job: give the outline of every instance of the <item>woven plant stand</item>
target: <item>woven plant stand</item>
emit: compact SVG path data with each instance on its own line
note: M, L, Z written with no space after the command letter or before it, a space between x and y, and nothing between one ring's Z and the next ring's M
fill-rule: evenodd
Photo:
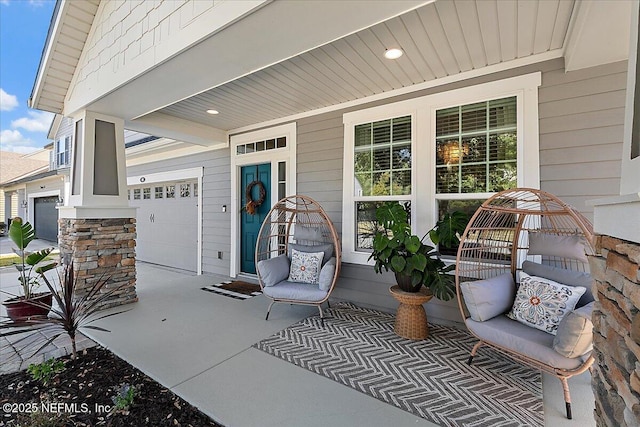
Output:
M429 334L429 329L427 321L427 316L423 304L429 301L433 296L429 290L423 286L419 292L407 292L403 291L396 285L389 289L392 295L400 304L397 310L394 328L394 332L401 337L413 340L422 340L427 338Z

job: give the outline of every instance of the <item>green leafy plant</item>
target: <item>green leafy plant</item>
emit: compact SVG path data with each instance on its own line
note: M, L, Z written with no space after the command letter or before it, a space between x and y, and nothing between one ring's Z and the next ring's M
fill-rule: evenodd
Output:
M133 404L135 398L137 394L137 389L133 386L125 383L120 385L115 396L112 396L112 400L117 410L128 410Z
M107 332L111 331L91 324L97 320L116 315L129 310L122 310L101 315L102 304L114 294L118 292L128 285L127 283L108 289L104 289L109 277L102 276L90 288L79 290L73 262L66 264L62 272L58 271L59 287L58 291L45 275L45 268L37 271L51 292L57 304L51 310L51 316L43 318L29 318L12 321L6 319L0 322L0 337L22 334L26 334L13 343L14 347L23 342L28 343L22 347L24 349L33 345L34 339L40 339L44 341L33 354L35 355L61 335L66 334L70 339L72 346L72 359L77 358L76 341L77 333L83 328ZM44 304L33 301L33 305L40 306ZM41 330L45 334L38 334ZM41 337L48 336L47 340Z
M51 358L39 364L30 364L27 370L33 379L41 383L46 386L49 384L54 375L63 371L65 367L63 362L53 358Z
M38 265L47 258L53 250L53 248L49 248L34 252L28 252L26 249L29 244L36 239L35 230L29 222L24 223L21 217L14 217L9 228L9 236L12 241L18 248L13 248L14 253L19 256L20 260L15 266L19 273L19 281L22 287L23 298L29 300L32 296L32 291L40 285L39 276L32 276L33 271L37 268L41 271L47 271L56 267L56 261L42 266Z
M436 297L442 300L450 300L455 295L454 278L448 273L456 268L454 264L447 265L442 259L437 247L423 242L428 235L434 245L442 244L449 247L456 246L459 242L458 235L464 232L468 217L462 212L447 213L421 238L411 233L410 216L410 206L401 204L397 202L387 202L376 208L376 218L380 229L374 233L373 246L373 251L369 259L375 260L374 268L376 272L391 271L395 273L396 279L401 289L410 292L418 292L423 285L429 288Z

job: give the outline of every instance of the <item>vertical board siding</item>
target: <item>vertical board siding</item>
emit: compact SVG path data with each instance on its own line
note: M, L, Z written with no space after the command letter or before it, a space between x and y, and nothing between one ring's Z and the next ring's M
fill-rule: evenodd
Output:
M202 186L198 191L202 194L203 230L202 243L203 241L202 264L203 273L207 273L228 276L230 269L230 235L231 221L229 209L225 214L221 210L222 205L231 206L230 171L230 149L221 149L173 159L169 159L127 168L127 176L133 176L198 167L204 167ZM218 251L223 251L222 259L217 258Z
M592 208L585 203L590 199L619 194L620 164L623 130L626 76L626 62L612 64L566 73L562 58L445 86L342 110L305 118L298 121L297 152L297 193L308 195L320 202L336 225L338 232L342 234L342 195L343 131L342 117L344 113L463 87L538 71L542 71L542 85L539 89L539 112L541 189L555 194L592 220ZM395 311L397 304L387 290L395 281L392 274L376 275L372 267L343 263L341 276L333 295L337 298L353 301L361 305ZM461 321L455 301L444 302L433 299L427 307L429 317L438 321Z

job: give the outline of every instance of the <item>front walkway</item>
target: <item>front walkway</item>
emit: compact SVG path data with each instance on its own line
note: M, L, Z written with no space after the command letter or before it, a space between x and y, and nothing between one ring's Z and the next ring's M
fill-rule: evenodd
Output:
M274 306L269 321L263 320L269 300L261 295L242 301L202 291L201 287L227 279L213 276L197 276L138 262L138 301L126 313L100 320L97 324L112 331L108 333L90 331L92 338L196 406L216 421L228 427L309 426L434 426L428 422L404 411L325 378L283 361L251 347L255 343L308 316L317 314L315 307L292 306L281 304ZM561 385L557 379L547 375L543 376L545 411L545 425L551 427L596 425L593 419L593 396L590 386L590 377L588 373L569 380L573 397L574 419L570 421L564 418L564 404ZM6 279L5 273L0 270L0 282Z

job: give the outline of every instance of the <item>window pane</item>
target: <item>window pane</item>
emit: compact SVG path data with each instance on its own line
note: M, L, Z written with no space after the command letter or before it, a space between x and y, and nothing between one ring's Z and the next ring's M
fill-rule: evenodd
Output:
M466 214L468 219L470 219L477 209L485 200L438 200L438 218L442 219L445 213L451 213L455 211L460 211ZM439 247L440 252L444 255L451 256L456 256L458 247L448 247L441 244Z
M406 117L395 118L392 120L393 124L392 130L393 132L392 140L395 144L395 142L411 142L411 116L404 116Z
M372 177L371 173L356 173L355 179L355 183L354 194L357 196L368 196L372 195Z
M392 195L411 195L411 170L404 170L402 171L392 171Z
M373 151L373 161L374 163L373 168L378 171L391 169L391 147L384 147L382 148L375 148Z
M245 152L247 153L251 153L256 151L255 147L255 143L250 143L245 145Z
M486 101L481 103L466 105L461 107L462 125L461 131L463 133L486 129Z
M164 188L161 186L157 186L159 187L155 187L155 199L162 199L164 194L163 192Z
M139 188L138 189L134 189L134 198L135 200L139 200L141 197L141 192Z
M149 188L144 188L143 191L143 199L150 199L151 197L151 189Z
M237 154L244 154L245 152L245 146L243 145L238 145L237 148Z
M462 137L462 145L459 151L459 155L463 163L485 162L487 160L486 156L487 154L486 139L486 135L478 135L476 136Z
M276 141L273 139L271 139L266 141L266 149L269 150L276 148Z
M370 251L373 247L373 236L377 227L377 223L375 215L375 211L380 203L378 202L356 202L356 243L355 247L357 251Z
M373 144L385 144L390 142L391 136L391 120L386 120L373 123L373 136L372 140Z
M460 132L459 123L459 107L447 108L449 109L438 110L436 113L436 135L439 136L445 135L456 134Z
M355 150L354 154L355 190L355 196L375 196L406 195L411 193L411 169L412 165L411 148L411 115L365 124L355 126Z
M167 186L166 187L166 198L175 198L175 185L169 185Z
M508 132L510 133L489 134L489 160L493 161L504 160L515 160L517 157L517 138L515 132Z
M198 183L194 183L193 186L193 196L196 197L198 196Z
M464 193L487 192L486 173L486 165L470 165L461 167L461 185L460 192Z
M391 173L388 171L384 172L373 172L373 187L371 192L373 196L382 196L391 195L391 183L390 181L391 177Z
M393 164L393 169L411 169L412 162L411 161L411 148L409 144L404 146L394 146L392 150Z
M445 167L436 167L436 193L459 193L459 166L449 166Z
M367 123L369 124L364 124L355 126L355 131L354 140L355 146L360 146L371 145L371 141L372 123Z
M259 151L264 151L265 149L265 141L261 141L256 143L256 150Z
M443 135L448 132L447 136L436 139L436 193L466 193L495 191L515 187L517 183L517 144L516 115L517 109L516 96L502 99L477 103L436 111L436 133ZM459 114L462 120L459 130L454 129L455 114Z
M284 183L279 183L278 186L278 196L279 200L285 197L286 197L286 184Z
M511 97L502 99L490 101L489 104L489 128L494 129L498 128L511 127L515 128L517 125L517 108L516 97Z
M286 137L280 137L278 138L277 139L277 148L282 148L287 146L287 144Z
M279 162L278 165L278 181L281 182L287 181L286 180L286 162Z
M130 200L131 198L131 191L129 190L127 190L127 199Z
M436 165L450 165L459 163L460 153L460 144L458 139L453 139L448 138L436 140Z
M185 197L190 197L190 184L188 183L184 183L186 184L180 184L180 197L187 198Z
M515 162L508 162L510 163L489 164L489 186L488 191L497 192L518 187L517 186L517 168Z
M368 148L366 151L357 151L354 155L354 171L357 173L368 172L372 170L371 161L371 152Z

